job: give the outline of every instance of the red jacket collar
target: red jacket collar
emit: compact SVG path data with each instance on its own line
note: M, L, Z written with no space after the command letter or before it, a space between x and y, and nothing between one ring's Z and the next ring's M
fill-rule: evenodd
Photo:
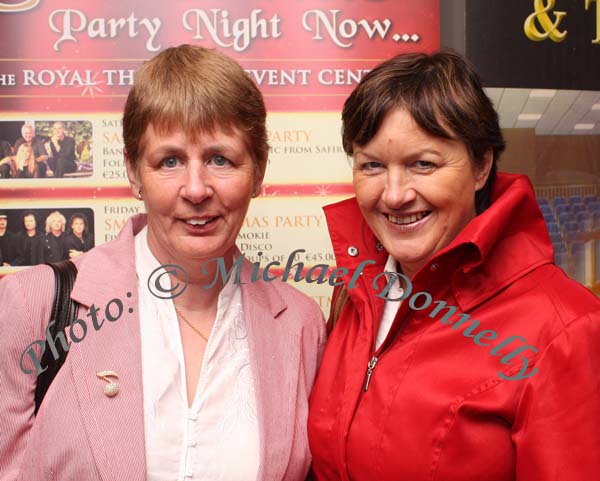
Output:
M453 241L429 260L415 276L414 280L430 275L432 265L444 266L446 270L434 271L447 273L451 279L453 292L463 311L470 309L540 265L553 262L553 249L529 179L522 175L498 173L492 194L492 204L485 212L473 219ZM355 270L361 262L369 259L375 261L378 268L382 269L388 256L384 249L378 250L378 241L363 218L355 197L324 207L337 264ZM351 256L348 252L350 247L358 248L359 255Z

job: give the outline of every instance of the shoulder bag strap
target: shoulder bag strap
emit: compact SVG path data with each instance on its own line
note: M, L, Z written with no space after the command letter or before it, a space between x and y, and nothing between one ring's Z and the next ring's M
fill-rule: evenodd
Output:
M56 339L57 334L63 331L76 320L78 303L72 300L70 296L77 273L77 268L71 261L67 260L56 263L48 264L53 270L55 275L55 293L50 320L50 322L55 321L49 328L49 333L52 339ZM47 366L47 369L37 377L35 396L35 409L34 413L37 414L42 401L50 385L66 359L68 348L66 352L59 341L56 344L56 349L59 355L58 359L54 358L47 338L41 361L41 366Z
M339 289L334 295L330 312L330 316L327 322L326 327L327 334L330 335L349 297L347 288L345 284L342 284Z

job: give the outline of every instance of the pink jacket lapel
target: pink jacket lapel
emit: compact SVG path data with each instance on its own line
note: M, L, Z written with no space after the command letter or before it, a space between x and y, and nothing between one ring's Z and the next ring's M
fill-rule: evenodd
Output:
M260 434L260 448L261 456L258 480L263 481L280 481L283 477L291 455L293 433L296 416L295 411L300 360L298 346L302 340L294 337L284 323L279 322L277 316L288 307L285 302L274 287L263 281L251 282L251 264L245 260L242 275L242 299L249 343L251 365L254 376Z
M141 345L139 328L137 282L135 263L133 235L143 226L143 219L137 218L127 224L115 242L97 247L78 264L78 274L71 297L86 307L80 311L80 315L87 314L89 306L93 304L99 309L98 320L105 319L104 310L111 300L117 298L123 302L123 314L114 323L106 320L99 331L95 332L89 318L82 317L88 325L88 336L69 353L71 359L78 399L93 454L102 480L122 479L123 473L128 473L127 480L142 481L146 479L146 471L141 362ZM105 381L96 376L96 371L111 370L119 375L120 392L115 397L109 397L104 394ZM116 305L112 305L113 314L117 312Z

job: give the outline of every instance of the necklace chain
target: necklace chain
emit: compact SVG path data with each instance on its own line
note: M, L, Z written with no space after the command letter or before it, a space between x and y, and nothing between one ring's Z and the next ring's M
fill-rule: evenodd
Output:
M178 316L194 331L199 335L208 343L208 338L190 322L178 309L174 304L174 306L175 310Z

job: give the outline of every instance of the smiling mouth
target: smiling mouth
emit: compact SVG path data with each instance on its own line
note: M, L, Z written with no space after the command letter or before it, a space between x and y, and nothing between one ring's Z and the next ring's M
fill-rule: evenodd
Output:
M414 223L428 216L432 211L424 211L416 213L399 216L395 216L387 213L387 218L391 223L399 225L409 225Z
M184 221L189 225L196 226L203 226L208 224L216 220L218 218L216 217L211 217L213 218L197 219L188 219Z

